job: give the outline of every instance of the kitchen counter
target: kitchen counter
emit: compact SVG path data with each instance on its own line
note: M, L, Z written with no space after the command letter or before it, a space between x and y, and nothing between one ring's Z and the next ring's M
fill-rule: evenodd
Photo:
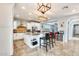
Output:
M38 34L33 35L35 34L30 35L26 34L25 36L24 34L24 41L30 48L34 48L39 46L40 42L39 44L40 37L43 37L43 35L41 34L38 35ZM33 44L34 42L34 46Z
M43 34L41 33L15 33L13 34L14 40L17 40L24 39L25 44L27 44L30 48L34 48L39 46L40 42L39 44L40 37L43 37Z

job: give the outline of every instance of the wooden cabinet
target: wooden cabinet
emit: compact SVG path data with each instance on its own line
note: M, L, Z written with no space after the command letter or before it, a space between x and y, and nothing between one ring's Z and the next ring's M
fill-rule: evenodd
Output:
M17 28L13 30L13 33L25 33L27 30L26 26L25 26L22 24L20 24Z

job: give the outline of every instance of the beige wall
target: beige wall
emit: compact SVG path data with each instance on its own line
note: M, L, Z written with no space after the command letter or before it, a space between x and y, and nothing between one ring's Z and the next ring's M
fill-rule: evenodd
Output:
M4 3L0 4L0 55L6 55L4 56L11 55L13 54L13 30L12 32L13 28L13 6L14 4L5 3L3 4Z

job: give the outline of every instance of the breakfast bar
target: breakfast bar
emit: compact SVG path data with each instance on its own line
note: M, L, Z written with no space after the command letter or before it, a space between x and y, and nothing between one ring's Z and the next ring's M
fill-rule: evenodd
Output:
M31 48L33 48L38 47L40 43L39 44L40 37L43 37L43 34L28 34L30 35L27 34L25 35L24 36L24 42Z

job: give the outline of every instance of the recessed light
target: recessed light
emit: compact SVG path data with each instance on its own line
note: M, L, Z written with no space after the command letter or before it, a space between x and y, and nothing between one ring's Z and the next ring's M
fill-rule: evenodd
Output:
M74 10L73 8L72 12L76 12L75 8Z
M22 9L26 9L23 5L22 8Z

